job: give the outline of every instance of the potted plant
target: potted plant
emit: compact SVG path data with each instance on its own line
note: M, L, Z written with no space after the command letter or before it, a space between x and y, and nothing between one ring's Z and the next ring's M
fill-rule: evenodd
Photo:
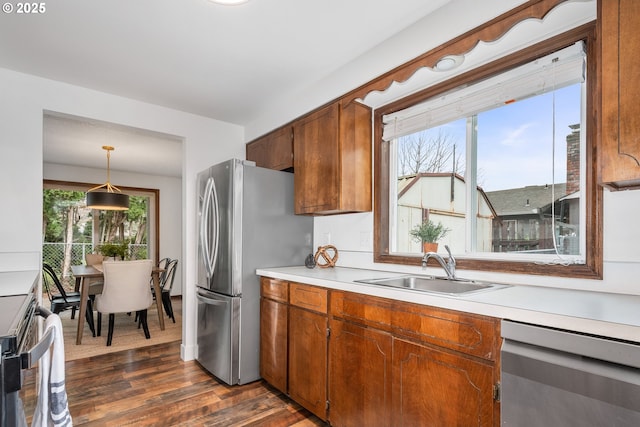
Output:
M438 244L438 240L445 237L451 229L444 227L442 223L438 222L437 224L430 220L426 220L416 226L409 232L415 241L422 243L424 252L437 252Z
M125 242L121 243L105 243L99 246L98 250L104 257L109 258L116 260L118 259L123 260L127 257L128 253L128 243Z

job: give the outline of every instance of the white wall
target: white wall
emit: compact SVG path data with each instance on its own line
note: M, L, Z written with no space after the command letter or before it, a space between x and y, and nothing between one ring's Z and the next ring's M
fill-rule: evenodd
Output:
M159 228L160 232L159 247L160 258L168 257L179 260L171 295L182 295L182 237L182 182L181 178L165 176L129 173L113 170L110 173L112 182L120 184L126 182L128 186L159 190ZM43 179L78 182L99 183L103 182L107 170L100 169L76 167L58 164L44 163Z
M42 181L44 176L42 150L43 111L47 110L174 135L183 139L181 207L182 253L180 258L184 260L181 280L183 284L183 332L182 357L187 360L195 357L195 321L196 221L196 201L195 192L196 174L210 165L232 157L245 158L244 131L242 127L174 110L7 70L0 68L0 130L2 149L0 160L0 190L9 202L0 212L0 252L41 252ZM131 185L127 182L120 183L124 186Z

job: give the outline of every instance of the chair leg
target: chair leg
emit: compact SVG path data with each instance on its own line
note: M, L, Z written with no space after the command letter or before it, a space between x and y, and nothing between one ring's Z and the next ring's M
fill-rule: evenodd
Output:
M113 313L109 313L108 338L107 336L107 346L111 346L113 334L114 325L115 321L115 314Z
M76 306L72 307L72 310L71 319L75 319L76 307L74 307Z
M92 302L90 299L87 301L87 305L85 315L88 324L94 338L96 336L96 332L94 323L93 312L92 306L93 306Z
M102 318L102 314L103 313L99 312L97 314L97 336L101 336L101 330Z
M162 300L165 311L170 318L172 319L173 323L175 323L175 319L172 307L170 292L163 292L162 295Z
M142 324L142 326L146 339L150 339L150 335L148 327L147 318L147 309L140 311L140 320Z

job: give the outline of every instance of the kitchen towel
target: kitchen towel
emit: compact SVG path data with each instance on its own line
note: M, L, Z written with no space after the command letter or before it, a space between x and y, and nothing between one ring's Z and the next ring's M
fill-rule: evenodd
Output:
M50 331L54 337L52 346L45 352L39 362L40 376L40 384L37 404L32 423L32 427L48 427L52 426L65 427L72 427L72 419L69 411L65 383L65 358L62 323L58 314L50 314L45 321L45 334Z

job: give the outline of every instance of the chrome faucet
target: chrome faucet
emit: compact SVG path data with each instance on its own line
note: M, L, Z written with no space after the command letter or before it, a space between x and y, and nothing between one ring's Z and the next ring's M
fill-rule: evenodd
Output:
M452 255L449 246L445 244L445 248L449 255L447 263L442 257L442 256L434 252L426 252L422 259L422 268L426 268L428 260L433 257L441 266L445 270L448 279L456 279L456 260Z

